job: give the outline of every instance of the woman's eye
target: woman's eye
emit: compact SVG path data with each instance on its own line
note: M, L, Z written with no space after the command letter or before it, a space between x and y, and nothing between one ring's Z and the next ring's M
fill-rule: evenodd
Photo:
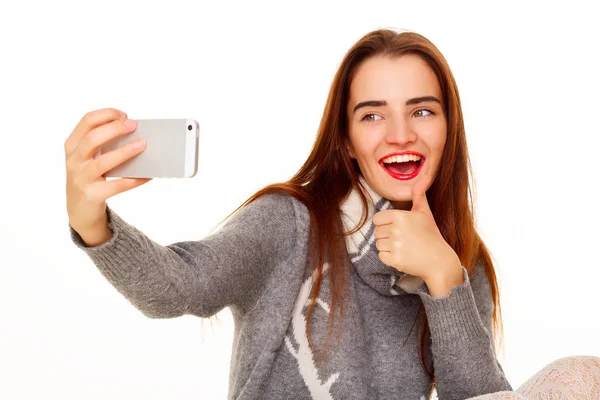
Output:
M414 115L418 117L426 117L430 115L433 115L433 112L429 110L425 109L420 109L415 112ZM423 113L427 113L428 114L423 114Z
M370 121L375 121L377 120L376 118L382 119L381 118L381 117L375 114L367 114L363 117L362 117L361 121L367 121L372 122Z

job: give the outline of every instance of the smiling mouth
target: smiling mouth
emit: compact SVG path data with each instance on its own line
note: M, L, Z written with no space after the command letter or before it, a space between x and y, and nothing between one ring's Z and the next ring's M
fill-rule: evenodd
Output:
M416 161L413 156L412 159L407 160L399 159L386 160L386 162L381 161L380 164L385 171L391 176L396 179L401 180L409 180L415 178L419 173L424 163L424 159L419 157Z

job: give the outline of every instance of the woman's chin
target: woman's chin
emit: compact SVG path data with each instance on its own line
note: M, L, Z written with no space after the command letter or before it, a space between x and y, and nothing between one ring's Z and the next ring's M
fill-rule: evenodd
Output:
M409 210L412 206L411 187L399 189L385 196L392 204L397 209L402 209Z
M399 202L412 201L412 185L402 185L404 186L391 190L389 190L386 197L389 200L393 202L395 201Z

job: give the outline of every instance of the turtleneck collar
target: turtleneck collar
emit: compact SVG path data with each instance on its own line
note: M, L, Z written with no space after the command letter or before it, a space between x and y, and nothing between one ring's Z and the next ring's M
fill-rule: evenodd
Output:
M425 286L421 278L405 274L382 263L379 257L374 234L375 226L372 221L375 214L380 211L394 208L390 201L384 198L374 191L361 175L360 180L366 192L368 206L366 223L356 232L351 235L346 236L346 242L351 262L358 276L370 287L383 295L391 296L409 293L413 293L418 289ZM345 232L349 232L357 227L364 212L359 193L360 188L355 187L341 205L340 210Z

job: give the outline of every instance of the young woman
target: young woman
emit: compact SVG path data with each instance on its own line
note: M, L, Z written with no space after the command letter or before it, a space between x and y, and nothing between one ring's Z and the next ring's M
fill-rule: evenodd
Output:
M92 160L97 148L114 137L133 131L136 124L114 108L87 113L65 143L67 171L67 205L73 241L90 256L105 277L139 310L151 318L169 318L189 314L206 318L229 306L235 321L229 395L233 399L425 399L435 387L441 399L464 399L484 394L512 390L495 356L494 333L500 325L499 292L489 252L475 230L469 183L469 159L457 85L444 57L432 43L417 33L377 30L362 37L346 55L333 81L314 148L303 166L290 181L265 187L246 201L218 232L204 239L161 246L122 219L105 202L110 197L148 182L137 178L106 182L102 174L144 150L131 144Z

